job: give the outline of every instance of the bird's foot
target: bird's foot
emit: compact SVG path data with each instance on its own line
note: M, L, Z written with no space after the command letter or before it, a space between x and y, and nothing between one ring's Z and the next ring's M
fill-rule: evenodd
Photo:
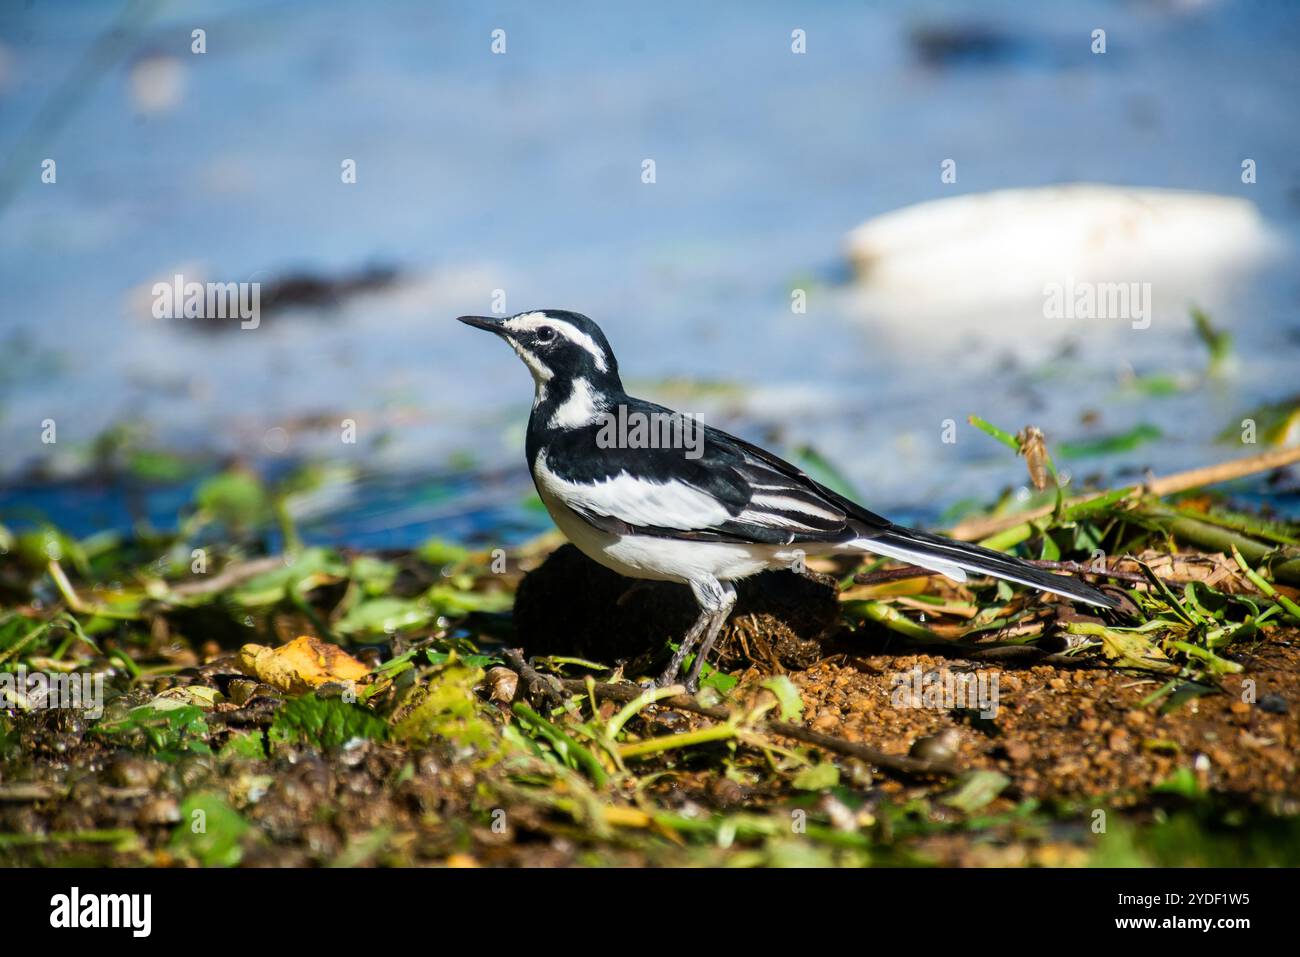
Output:
M680 678L679 668L670 668L654 679L650 686L657 689L661 689L677 685L683 686L687 694L695 694L698 690L698 677L688 678L685 682Z

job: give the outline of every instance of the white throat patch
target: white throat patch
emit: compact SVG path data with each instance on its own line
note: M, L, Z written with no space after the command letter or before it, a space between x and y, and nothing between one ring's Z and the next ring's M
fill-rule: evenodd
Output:
M548 423L548 428L575 428L589 425L599 420L604 411L604 407L592 390L586 378L578 378L572 381L570 395L553 413Z
M540 359L515 342L507 337L507 340L512 348L523 361L532 375L535 385L535 391L534 406L545 400L546 394L546 385L553 376L552 371L542 363Z

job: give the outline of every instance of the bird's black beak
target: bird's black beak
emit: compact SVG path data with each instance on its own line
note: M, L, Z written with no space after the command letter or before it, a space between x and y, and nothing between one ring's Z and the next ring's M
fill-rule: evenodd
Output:
M505 335L504 318L476 316L461 316L457 319L466 324L495 333L499 335Z

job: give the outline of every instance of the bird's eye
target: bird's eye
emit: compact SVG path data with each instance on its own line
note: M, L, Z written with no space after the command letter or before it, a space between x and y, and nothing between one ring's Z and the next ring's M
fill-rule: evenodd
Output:
M543 343L549 342L554 339L555 333L552 327L542 326L536 329L535 334L537 341Z

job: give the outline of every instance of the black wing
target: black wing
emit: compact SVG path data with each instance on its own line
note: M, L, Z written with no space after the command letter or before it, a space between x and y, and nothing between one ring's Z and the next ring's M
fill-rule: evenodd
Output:
M599 427L548 431L535 447L546 449L541 469L533 449L534 476L541 487L562 483L562 499L590 523L607 531L714 541L784 545L799 542L837 543L870 534L869 528L886 529L890 524L819 484L794 465L746 441L652 403L627 398L627 412L662 416L660 435L683 437L677 448L632 447L622 442L612 446L598 442Z

